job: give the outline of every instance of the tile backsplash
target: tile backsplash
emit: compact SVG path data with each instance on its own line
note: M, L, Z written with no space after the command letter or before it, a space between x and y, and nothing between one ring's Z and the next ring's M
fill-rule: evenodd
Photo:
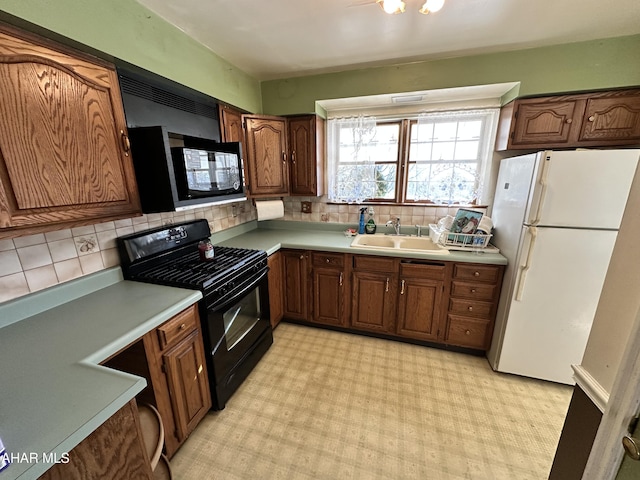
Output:
M285 197L284 202L285 220L298 221L342 223L357 225L359 221L359 210L362 205L331 204L327 202L327 196L321 197ZM378 225L383 225L391 218L400 217L402 226L412 226L416 225L427 226L434 223L439 219L447 215L454 215L459 207L433 206L403 206L373 205L374 211L374 219ZM311 202L312 208L312 213L302 213L302 202Z
M120 264L116 243L117 237L159 226L202 218L208 220L212 232L218 232L256 219L256 212L251 202L245 201L226 205L195 209L186 211L151 214L121 220L105 222L92 225L0 240L0 303L60 283Z

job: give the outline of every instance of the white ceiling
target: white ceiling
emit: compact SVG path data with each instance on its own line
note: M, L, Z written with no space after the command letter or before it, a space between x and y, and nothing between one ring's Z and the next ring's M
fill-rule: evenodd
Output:
M417 12L424 0L406 0L406 13L397 15L387 15L372 0L139 0L137 1L182 30L240 69L260 80L291 77L367 66L395 64L418 60L451 57L475 53L495 52L640 33L640 0L447 0L442 10L425 16Z

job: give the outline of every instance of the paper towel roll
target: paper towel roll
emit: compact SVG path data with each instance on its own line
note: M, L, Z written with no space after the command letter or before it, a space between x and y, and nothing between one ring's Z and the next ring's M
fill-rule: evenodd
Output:
M282 200L270 200L268 201L256 201L257 216L257 220L260 221L281 218L284 216L284 205Z

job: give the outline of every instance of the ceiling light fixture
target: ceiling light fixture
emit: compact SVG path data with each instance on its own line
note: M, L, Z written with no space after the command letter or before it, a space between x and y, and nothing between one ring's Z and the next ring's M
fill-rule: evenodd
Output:
M401 0L377 0L377 2L386 13L391 14L404 13L405 9L405 2Z
M404 13L405 9L405 2L401 0L375 0L385 12L389 14L393 14ZM426 0L425 2L419 10L419 12L426 15L430 13L439 11L443 6L446 0Z
M445 0L426 0L422 7L420 8L419 12L426 15L432 12L434 13L440 10L444 6Z

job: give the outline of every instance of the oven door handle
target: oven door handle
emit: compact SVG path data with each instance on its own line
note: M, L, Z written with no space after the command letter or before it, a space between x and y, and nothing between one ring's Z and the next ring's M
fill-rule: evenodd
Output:
M213 312L217 312L226 308L255 288L267 275L269 270L269 266L265 266L263 270L259 271L259 273L252 277L247 284L243 286L241 290L233 295L232 297L225 299L223 303L211 306L210 309Z

